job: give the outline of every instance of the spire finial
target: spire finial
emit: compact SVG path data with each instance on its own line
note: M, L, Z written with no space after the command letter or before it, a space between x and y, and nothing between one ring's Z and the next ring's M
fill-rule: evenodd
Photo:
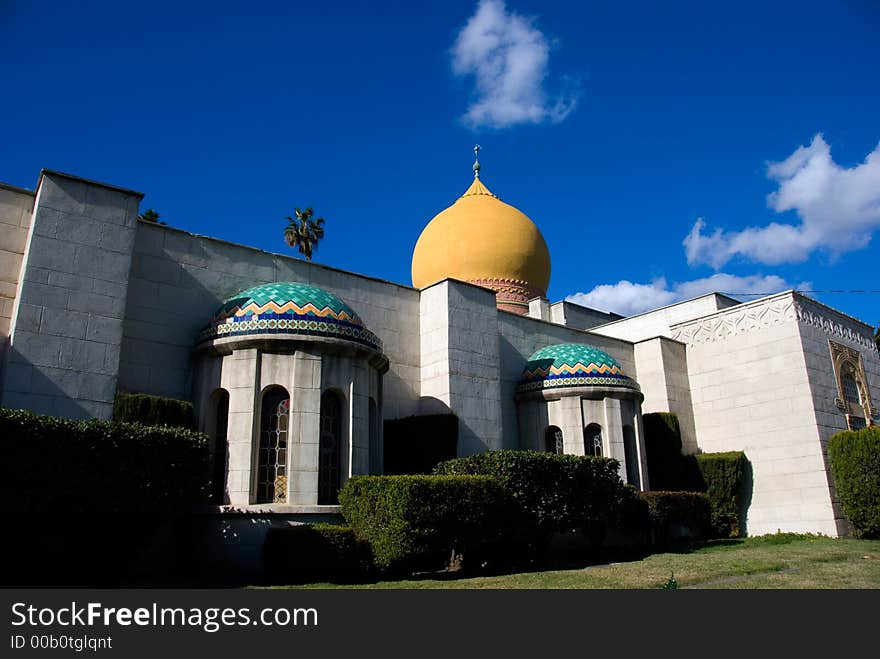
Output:
M481 148L478 144L474 146L475 160L473 167L474 175L475 179L479 179L480 172L481 166L478 157L478 153Z

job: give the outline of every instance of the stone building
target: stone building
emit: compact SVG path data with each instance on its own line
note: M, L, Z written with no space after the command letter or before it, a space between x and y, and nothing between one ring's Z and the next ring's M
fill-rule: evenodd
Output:
M877 420L872 398L880 386L880 362L869 325L791 290L745 304L716 293L627 318L567 303L546 300L551 256L537 226L519 210L501 201L481 182L477 165L473 182L461 198L427 224L414 249L411 287L138 220L139 193L54 171L42 170L35 191L0 184L0 329L3 333L2 406L73 418L109 418L117 390L184 398L195 402L199 426L212 437L225 502L238 509L281 514L328 511L349 475L383 472L383 421L450 410L458 416L460 456L504 447L617 457L622 479L642 489L648 488L642 424L644 412L671 411L679 416L687 452L743 450L751 462L754 481L746 528L752 534L789 530L837 535L847 530L830 479L825 447L831 433Z

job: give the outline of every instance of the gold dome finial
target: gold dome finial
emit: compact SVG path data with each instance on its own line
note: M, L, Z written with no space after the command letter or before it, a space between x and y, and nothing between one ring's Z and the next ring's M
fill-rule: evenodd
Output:
M479 179L481 166L478 157L478 153L481 148L478 144L474 146L475 160L473 167L474 175L475 179Z

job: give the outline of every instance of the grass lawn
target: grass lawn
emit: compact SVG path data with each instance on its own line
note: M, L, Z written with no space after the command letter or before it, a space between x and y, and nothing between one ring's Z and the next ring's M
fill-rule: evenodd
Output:
M374 588L445 589L598 588L659 589L673 573L680 588L747 589L880 588L880 540L837 539L782 534L739 540L715 541L700 547L673 553L654 554L640 560L568 569L519 573L486 577L402 580L344 586L324 583L305 586L315 588Z

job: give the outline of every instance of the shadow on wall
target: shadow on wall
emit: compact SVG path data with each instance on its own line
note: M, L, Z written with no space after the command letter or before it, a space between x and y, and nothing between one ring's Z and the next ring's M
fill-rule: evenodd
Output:
M75 419L99 418L108 419L112 417L114 387L112 383L112 374L86 373L60 368L61 362L56 361L54 366L33 364L12 345L8 345L0 405L9 409L21 409L47 415ZM47 356L47 360L63 360L63 345L60 337L47 337L37 336L35 340L43 342L47 351L54 351L54 356ZM109 402L91 400L109 392Z
M753 487L754 483L752 462L746 459L743 487L743 495L741 499L738 514L740 522L740 537L748 537L748 512L752 501Z

